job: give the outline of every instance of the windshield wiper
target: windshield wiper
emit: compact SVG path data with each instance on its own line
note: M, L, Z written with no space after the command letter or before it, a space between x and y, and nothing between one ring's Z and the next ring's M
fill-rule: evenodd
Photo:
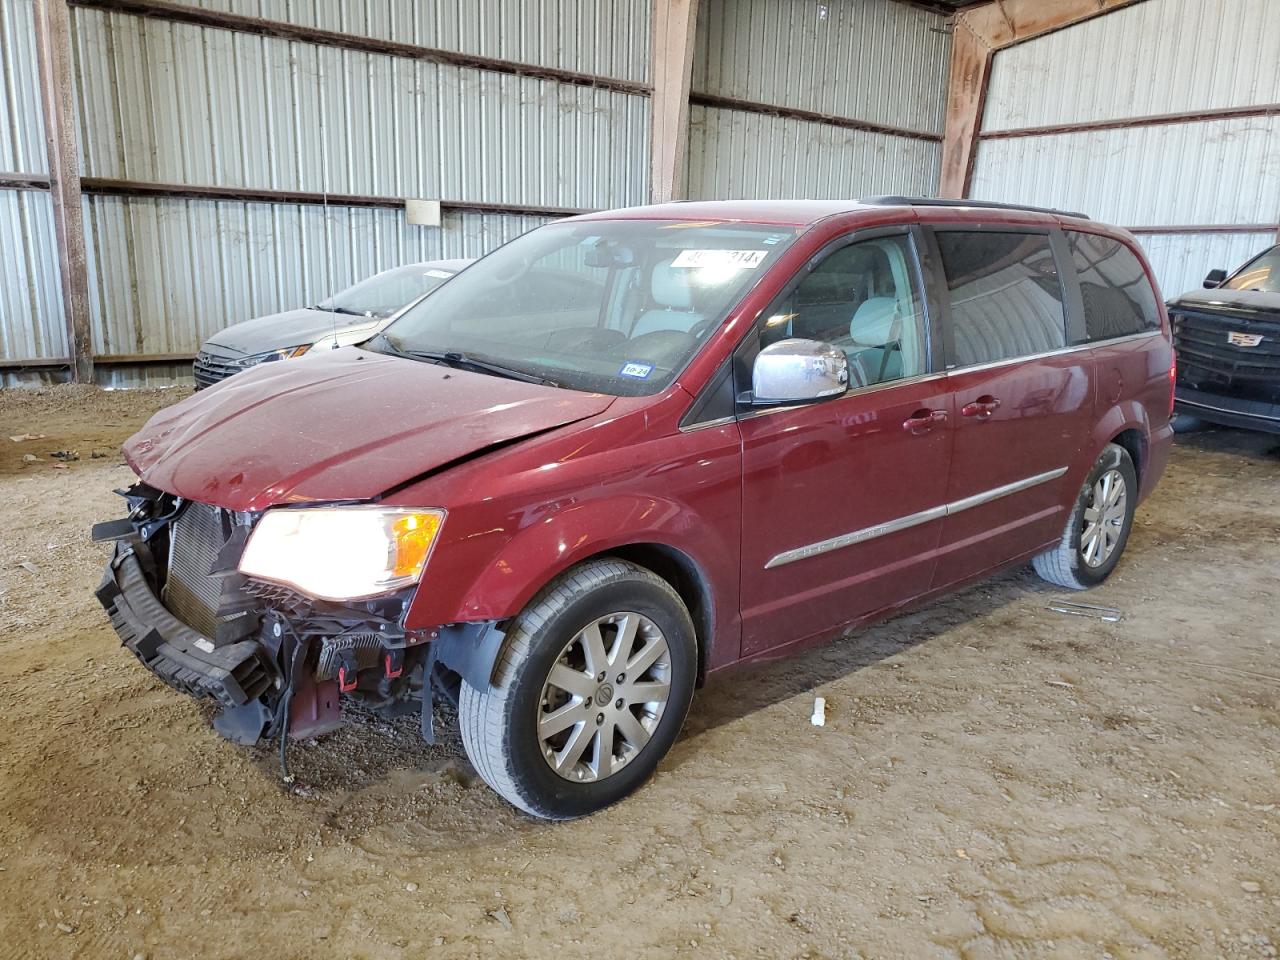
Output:
M388 351L396 355L419 360L438 363L453 367L486 373L522 382L539 384L554 387L562 386L557 381L510 367L491 361L468 356L458 351L447 351L443 352L401 349L395 346L385 334L379 334L371 343L376 342Z
M319 311L331 313L335 313L366 318L368 314L338 306L332 307L326 307L322 304L316 306L312 309Z

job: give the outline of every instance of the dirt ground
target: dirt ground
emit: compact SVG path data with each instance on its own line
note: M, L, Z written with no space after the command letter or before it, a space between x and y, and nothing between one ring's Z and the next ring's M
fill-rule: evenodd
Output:
M116 451L122 438L181 391L117 393L57 388L0 392L0 956L104 958L739 957L783 958L1274 957L1280 944L1280 642L1280 448L1276 438L1218 429L1180 439L1165 480L1145 506L1118 574L1083 600L1123 610L1119 624L1047 610L1059 593L1020 570L825 649L714 681L697 696L685 733L653 782L636 797L582 822L551 825L520 816L489 791L467 765L455 735L433 750L416 741L416 727L367 721L291 753L300 789L283 788L272 752L235 748L211 732L206 709L154 681L118 643L92 596L105 552L87 539L91 522L120 515L113 489L131 480ZM814 694L828 698L827 727L809 725Z

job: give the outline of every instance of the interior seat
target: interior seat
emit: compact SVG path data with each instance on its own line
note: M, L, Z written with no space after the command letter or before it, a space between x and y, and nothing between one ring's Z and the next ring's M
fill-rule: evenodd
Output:
M893 297L874 297L861 304L855 312L849 326L850 346L848 350L851 366L857 365L863 384L899 379L902 375L903 361L901 349L892 349L900 337L900 330L895 330L895 322L898 318L898 304Z
M689 332L707 316L703 312L696 311L689 268L674 268L669 260L652 268L651 289L652 299L660 308L647 310L638 318L631 332L632 339L656 331L670 331Z

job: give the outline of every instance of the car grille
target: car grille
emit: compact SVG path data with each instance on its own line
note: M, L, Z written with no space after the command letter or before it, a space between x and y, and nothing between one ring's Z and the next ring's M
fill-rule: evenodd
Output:
M1178 358L1180 378L1193 383L1202 381L1223 384L1236 381L1280 380L1280 322L1179 311L1172 315L1174 343ZM1233 332L1262 336L1261 342L1251 347L1233 345L1228 338Z
M193 366L197 389L205 388L243 370L241 359L233 356L216 354L207 350L203 350L198 353Z
M222 577L210 576L210 571L227 537L221 509L200 503L188 502L170 527L169 563L168 574L162 593L163 605L176 617L204 636L213 639L219 622L218 610L222 591Z

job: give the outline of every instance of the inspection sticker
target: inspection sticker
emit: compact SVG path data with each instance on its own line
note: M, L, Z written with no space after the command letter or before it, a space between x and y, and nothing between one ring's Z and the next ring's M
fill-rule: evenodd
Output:
M684 249L672 262L672 267L704 268L755 269L761 264L769 251L757 250L689 249Z
M628 361L620 368L619 375L634 378L647 379L650 375L655 367L651 364L634 361Z

